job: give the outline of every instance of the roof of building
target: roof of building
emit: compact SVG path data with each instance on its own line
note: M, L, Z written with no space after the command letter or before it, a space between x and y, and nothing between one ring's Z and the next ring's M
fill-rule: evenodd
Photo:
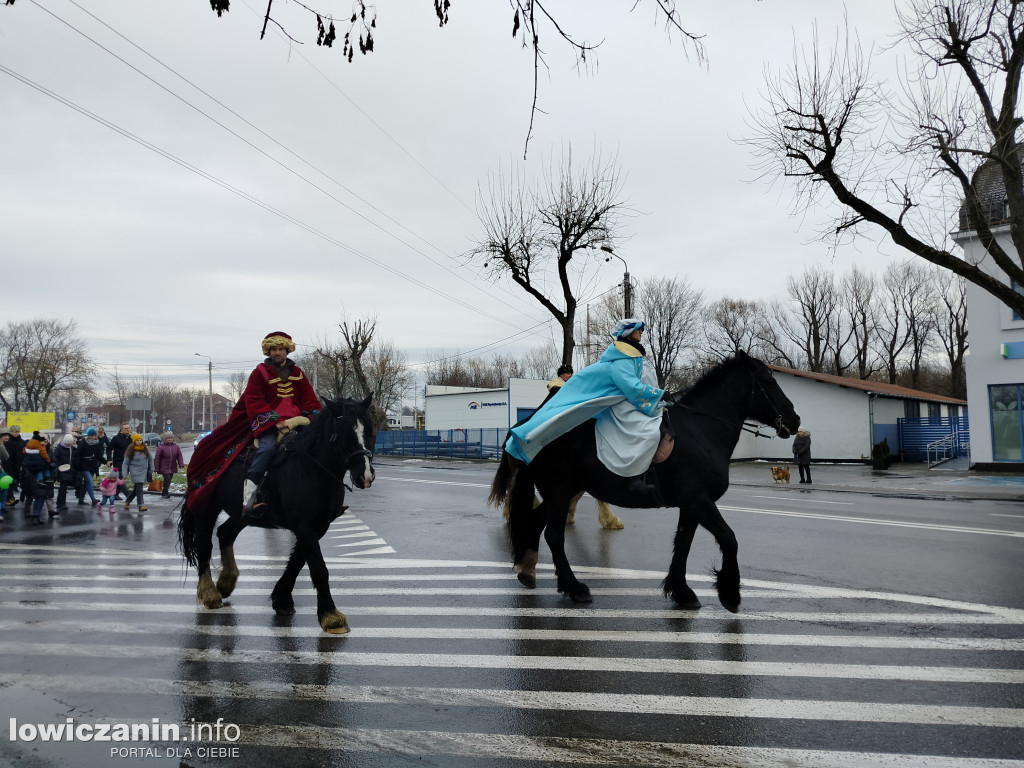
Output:
M968 401L946 396L934 394L901 386L879 382L797 370L774 365L768 365L772 370L793 375L798 377L872 393L883 397L918 400L966 406Z

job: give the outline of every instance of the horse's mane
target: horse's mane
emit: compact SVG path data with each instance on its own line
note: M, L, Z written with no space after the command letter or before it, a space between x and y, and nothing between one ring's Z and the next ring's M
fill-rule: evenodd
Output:
M725 379L729 377L742 362L739 356L735 355L723 360L708 370L689 388L683 391L683 401L698 397L707 391L720 386Z
M301 429L295 437L292 450L299 453L308 453L314 450L314 446L318 446L322 449L326 444L326 434L331 427L331 423L334 417L339 414L343 409L350 412L354 418L359 419L354 407L359 403L349 398L344 398L337 401L335 406L329 403L324 406L323 410L311 419L310 425Z

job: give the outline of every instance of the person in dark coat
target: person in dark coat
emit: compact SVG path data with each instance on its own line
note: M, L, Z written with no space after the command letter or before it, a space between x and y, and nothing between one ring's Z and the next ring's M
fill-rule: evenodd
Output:
M124 423L120 427L119 433L109 440L106 466L121 469L126 451L132 444L131 433L131 428L128 423ZM115 498L124 498L122 494L124 486L118 486Z
M810 464L811 460L811 436L809 431L801 429L797 432L797 436L794 440L793 447L794 461L798 466L801 484L811 484L811 478Z
M76 447L74 469L82 474L82 484L78 490L78 505L85 504L84 498L86 494L90 497L90 502L94 507L99 504L95 494L94 479L104 458L102 445L99 441L96 427L90 427L86 430L84 439L79 440Z
M57 470L57 480L59 484L56 501L57 513L63 513L67 511L67 492L69 487L74 487L74 465L77 459L75 445L75 437L70 433L65 435L59 443L54 447L52 463ZM60 471L62 466L69 466L69 470Z
M6 448L9 454L9 465L5 470L15 479L9 489L7 506L15 506L18 502L20 489L20 501L26 501L26 495L22 478L22 466L26 441L22 438L20 425L15 424L9 427L10 438L6 444Z

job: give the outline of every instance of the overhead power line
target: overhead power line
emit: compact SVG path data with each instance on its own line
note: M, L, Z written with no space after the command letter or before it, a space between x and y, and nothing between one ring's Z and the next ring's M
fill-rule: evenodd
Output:
M411 276L407 273L361 251L215 176L191 164L175 155L86 109L47 88L0 64L0 71L159 155L299 228L388 272L403 280L454 303L462 309L471 311L505 325L516 327L507 320L473 306Z

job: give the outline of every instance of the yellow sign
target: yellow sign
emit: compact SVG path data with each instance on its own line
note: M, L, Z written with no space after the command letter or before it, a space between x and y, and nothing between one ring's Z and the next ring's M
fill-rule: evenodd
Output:
M20 425L23 436L29 436L34 431L55 431L55 413L33 412L7 412L7 426Z

